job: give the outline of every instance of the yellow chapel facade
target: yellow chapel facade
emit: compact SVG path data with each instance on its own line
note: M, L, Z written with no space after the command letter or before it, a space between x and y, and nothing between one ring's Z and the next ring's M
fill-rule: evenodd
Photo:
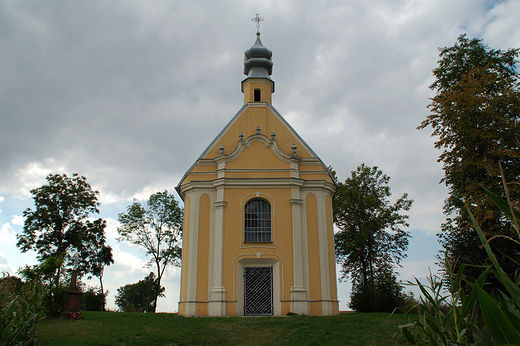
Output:
M244 71L247 77L242 82L244 105L201 155L184 176L176 188L185 205L179 314L189 316L205 316L284 315L290 312L311 315L338 315L337 286L334 247L332 199L336 187L326 166L271 104L275 85L272 79L272 52L262 45L258 31L256 42L245 54Z

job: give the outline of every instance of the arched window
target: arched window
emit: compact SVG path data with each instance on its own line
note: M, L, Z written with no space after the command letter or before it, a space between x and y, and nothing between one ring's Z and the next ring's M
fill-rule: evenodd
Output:
M245 223L244 242L271 242L271 208L270 204L267 200L259 198L255 198L250 200L246 203L244 211L245 215Z

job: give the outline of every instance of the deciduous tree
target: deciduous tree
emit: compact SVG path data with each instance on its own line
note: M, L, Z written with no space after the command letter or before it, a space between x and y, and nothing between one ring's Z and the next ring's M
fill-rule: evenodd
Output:
M155 307L156 297L159 296L163 297L164 295L165 288L159 285L159 289L157 292L158 279L152 271L151 273L142 280L134 284L128 284L119 288L116 297L115 303L122 311L129 312L155 312Z
M483 265L487 258L465 208L465 204L471 207L477 221L486 232L487 237L493 239L490 243L503 268L512 276L517 267L511 259L520 260L520 256L512 242L500 236L511 236L511 223L502 216L482 189L481 185L500 197L505 199L500 170L501 163L506 181L516 182L520 176L520 103L519 77L515 67L519 49L497 50L485 46L480 39L470 39L461 34L454 46L440 49L439 66L432 71L436 79L430 88L437 92L429 106L432 113L417 128L431 127L436 138L435 147L442 150L438 161L442 162L445 175L441 181L449 188L449 195L444 204L446 222L441 225L440 240L454 266L454 273L462 263ZM511 200L520 201L520 185L510 185ZM477 267L467 267L466 274L475 279L483 270Z
M161 280L166 269L169 265L180 266L181 254L181 250L180 243L182 235L182 230L183 212L172 194L166 191L152 194L144 206L140 202L136 200L127 208L127 212L119 214L120 227L117 228L120 235L119 240L126 240L138 246L143 248L150 257L149 266L155 264L157 275L157 279L155 291L156 295L153 305L153 312L155 312L157 305L157 298L159 297Z
M98 191L93 190L85 177L74 173L71 178L64 174L51 174L46 177L47 184L35 189L31 190L35 204L35 209L27 208L23 214L25 219L23 232L17 236L17 245L23 253L34 248L37 252L37 258L43 264L49 259L58 259L58 264L52 273L52 287L48 287L51 293L53 287L59 287L63 268L72 267L72 255L77 253L79 257L78 270L80 275L89 274L102 278L102 268L113 263L111 246L106 245L105 227L106 223L104 219L89 220L90 214L99 213Z
M400 213L410 209L413 201L409 199L406 193L392 205L388 198L392 195L388 183L391 178L376 167L370 168L363 164L351 173L351 177L347 178L344 183L338 182L338 188L334 198L334 221L340 231L335 235L337 260L342 266L342 278L352 278L353 291L351 298L351 306L361 311L384 311L395 308L383 302L399 301L401 290L394 287L399 286L393 269L405 257L410 235L404 228L408 226L407 222L408 216ZM389 294L394 299L388 299Z

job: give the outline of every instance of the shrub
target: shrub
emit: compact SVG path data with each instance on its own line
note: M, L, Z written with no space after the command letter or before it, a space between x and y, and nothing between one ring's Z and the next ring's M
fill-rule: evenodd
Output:
M375 287L368 282L354 285L351 293L349 307L358 312L391 312L395 309L403 306L404 300L403 288L397 280L395 273L389 271L377 274L374 281Z
M99 287L89 287L87 291L82 295L83 309L87 311L103 311L106 303L106 299L108 291L104 292L103 293Z
M115 303L121 311L128 312L154 312L155 289L157 284L157 279L152 271L148 276L136 283L132 284L128 284L119 288ZM165 287L161 286L159 292L160 297L164 296Z

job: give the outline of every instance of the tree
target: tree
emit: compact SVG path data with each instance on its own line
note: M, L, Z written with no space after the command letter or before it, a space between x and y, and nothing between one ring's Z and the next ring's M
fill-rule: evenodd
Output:
M408 199L406 192L392 206L388 199L391 195L391 191L388 185L390 178L375 166L371 168L363 164L351 173L351 177L346 179L344 183L338 182L338 188L334 198L334 222L340 230L335 236L337 261L342 265L342 279L350 277L352 281L353 292L351 296L351 306L361 311L380 311L393 310L395 306L389 306L387 301L398 301L402 290L394 288L398 285L393 267L400 264L401 259L406 257L405 252L408 246L410 234L403 229L408 226L406 221L409 216L401 214L401 210L408 211L411 207L413 201ZM394 300L388 299L388 295L392 296Z
M159 285L159 289L157 292L158 279L152 271L151 273L142 280L134 284L129 284L119 287L115 302L119 309L126 312L155 312L156 308L155 306L157 297L158 296L164 297L165 288Z
M464 205L470 206L477 221L486 232L486 237L493 239L490 243L502 266L512 277L517 267L512 259L519 261L520 257L513 242L503 237L512 235L511 222L501 216L481 186L485 187L499 197L505 198L500 169L501 165L506 181L517 181L520 176L520 106L519 77L515 67L519 49L495 50L484 45L480 39L468 39L465 34L460 36L454 46L440 49L439 66L432 71L436 79L430 88L437 92L429 106L431 113L417 129L423 129L431 125L433 131L432 136L438 137L434 147L443 150L438 161L443 163L445 175L441 181L449 188L449 195L444 204L446 222L441 225L441 231L438 236L456 272L462 263L480 266L487 260L486 252L481 248L481 244ZM510 185L511 200L520 201L520 185ZM465 274L474 279L480 275L482 268L468 266Z
M134 199L133 203L128 207L126 213L120 213L118 217L121 226L117 228L120 235L119 240L126 240L136 245L145 249L147 255L150 255L150 261L146 264L149 266L155 264L157 272L157 278L155 292L155 299L153 305L153 312L155 312L160 291L160 283L166 268L168 265L180 266L181 254L181 250L180 243L182 235L182 230L183 212L172 194L168 194L168 191L152 194L144 207L139 201Z
M106 299L108 291L104 292L100 287L89 287L84 293L81 298L83 303L83 309L86 311L105 311Z
M79 254L78 275L90 274L98 276L102 282L102 274L104 266L113 263L111 246L106 245L105 233L106 223L102 218L93 221L89 220L89 215L93 213L99 213L97 196L99 192L92 189L85 177L74 173L71 178L64 174L49 174L46 178L47 184L35 189L31 190L35 204L35 210L28 208L23 213L25 219L23 232L17 236L17 245L23 253L34 248L37 252L37 257L41 264L52 258L59 264L52 273L51 286L55 287L59 286L63 268L71 267L73 263L72 255ZM48 291L52 293L52 287Z

